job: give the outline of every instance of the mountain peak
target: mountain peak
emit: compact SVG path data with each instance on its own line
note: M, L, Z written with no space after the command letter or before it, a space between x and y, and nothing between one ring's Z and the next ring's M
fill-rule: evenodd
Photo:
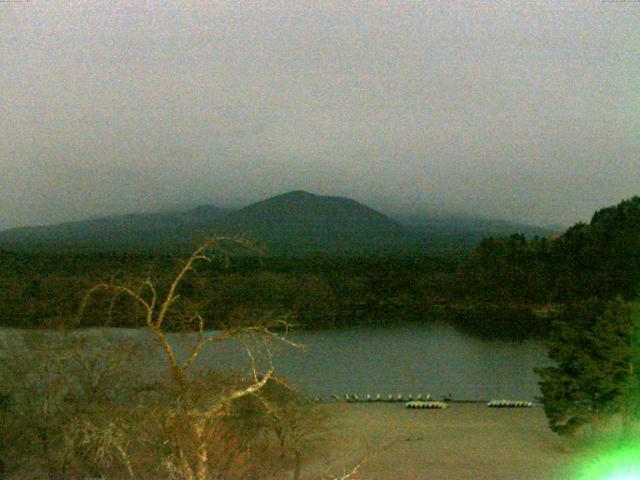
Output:
M314 194L303 190L294 190L289 192L288 192L272 197L273 198L311 198L316 197L318 196Z
M243 232L252 237L274 244L294 246L294 249L305 249L309 251L361 251L371 247L376 243L383 244L402 243L404 230L397 222L383 214L349 198L313 194L302 190L296 190L272 197L247 206L230 214L225 220L225 226L232 232Z

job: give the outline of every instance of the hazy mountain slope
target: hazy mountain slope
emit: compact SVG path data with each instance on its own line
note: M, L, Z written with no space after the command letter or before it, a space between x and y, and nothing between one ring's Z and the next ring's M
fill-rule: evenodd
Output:
M356 201L347 198L316 195L301 191L295 191L273 197L253 204L231 213L225 218L224 225L231 228L241 230L247 229L260 235L264 238L280 239L286 236L308 239L314 238L325 241L336 239L367 239L370 235L379 236L403 232L402 226L394 220Z
M0 232L0 243L11 248L22 248L54 246L74 248L74 246L92 246L96 248L114 248L130 246L161 245L187 241L199 232L224 216L226 212L213 206L204 206L184 212L176 212L122 215L88 220L41 226L16 228Z
M403 249L406 232L404 228L394 220L356 201L347 198L316 195L302 191L293 191L252 204L229 214L214 227L215 232L240 235L266 242L271 252L278 254L354 253L364 253Z
M418 231L448 235L458 235L462 234L473 237L480 237L508 235L515 233L521 233L531 238L536 236L543 237L561 234L566 228L558 226L541 227L518 223L463 214L435 213L427 212L422 214L399 215L395 217L405 226Z
M486 236L508 233L528 233L523 226L472 218L461 221L459 217L443 215L437 217L421 216L401 223L363 204L349 198L317 195L302 191L294 191L263 200L234 211L220 209L210 204L182 212L122 215L54 225L18 228L0 232L0 245L13 250L26 249L65 251L124 249L149 249L158 250L190 248L194 242L213 234L242 235L267 243L270 253L295 255L336 253L349 254L419 253L423 254L458 253L469 249Z

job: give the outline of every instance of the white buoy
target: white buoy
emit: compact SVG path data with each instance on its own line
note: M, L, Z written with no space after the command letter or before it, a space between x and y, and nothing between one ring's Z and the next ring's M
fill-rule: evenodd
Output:
M448 404L444 402L430 401L419 401L416 400L405 403L406 408L419 409L444 409L448 408Z
M487 405L488 407L493 408L530 408L533 406L533 402L518 400L515 401L502 399L503 400L491 400Z

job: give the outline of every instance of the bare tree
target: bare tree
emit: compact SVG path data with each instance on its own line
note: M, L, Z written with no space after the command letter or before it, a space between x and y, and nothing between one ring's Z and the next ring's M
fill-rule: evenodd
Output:
M188 426L192 451L185 451L184 442L176 441L170 455L163 460L166 469L174 478L201 480L213 478L210 470L212 438L220 431L223 420L229 417L232 404L242 398L257 395L269 381L276 381L269 342L274 339L291 343L283 336L271 330L273 326L288 328L286 322L278 320L251 326L232 326L215 335L206 335L204 320L198 311L191 312L187 318L181 319L186 325L197 325L197 339L185 356L180 358L168 338L166 329L167 319L179 298L179 288L188 272L192 271L197 262L210 262L220 253L227 262L230 253L224 247L225 242L232 242L245 248L254 249L253 245L248 241L216 236L200 245L181 266L164 295L159 294L159 290L150 278L146 278L139 289L129 285L107 282L98 283L88 291L82 302L77 319L80 323L91 297L100 290L111 291L115 296L126 295L142 308L145 325L159 343L168 364L171 380L175 388L169 411L165 410L165 426L175 424L175 420L179 417L181 424ZM215 389L206 382L187 373L207 344L221 342L233 338L248 338L244 344L250 363L250 377ZM95 440L101 436L96 433L100 431L111 438L121 438L114 434L115 424L111 423L101 430L93 428L87 438ZM132 475L133 469L121 442L112 441L109 445L117 450L120 457L126 460L128 473ZM259 372L258 353L267 361L263 371Z
M200 245L183 264L174 278L164 296L160 296L156 287L150 278L146 278L142 284L143 289L137 291L133 286L108 282L99 283L90 288L82 300L77 319L79 325L88 303L92 296L99 290L106 290L114 293L114 299L123 294L129 297L143 309L145 325L156 338L164 352L172 379L179 385L186 386L186 372L198 356L204 346L209 343L224 341L243 332L260 330L256 328L230 328L218 336L204 336L204 320L198 311L193 312L190 317L182 320L187 325L197 324L199 336L197 342L185 359L179 360L166 335L165 323L169 313L180 297L178 290L187 273L194 269L194 265L199 261L210 262L214 259L213 253L222 253L227 260L230 253L223 246L223 242L232 241L244 247L254 249L253 245L248 241L241 239L231 239L227 237L214 237ZM263 327L261 331L265 331L267 327Z
M303 455L311 450L314 443L327 440L327 432L325 428L327 422L328 412L290 387L286 379L273 378L266 384L258 398L265 412L265 421L268 427L275 435L279 445L281 459L287 461L291 460L293 467L293 480L299 480L301 473Z
M253 249L249 242L218 237L204 243L179 265L175 275L163 287L148 276L141 281L112 280L95 284L84 296L74 326L80 325L94 296L112 315L115 302L120 297L129 299L153 338L154 350L136 333L123 339L120 332L100 331L98 335L78 330L27 332L18 350L13 343L0 342L0 358L9 368L0 371L0 392L17 406L8 410L7 418L11 431L2 441L19 432L5 459L14 453L23 457L11 464L43 473L50 478L172 478L178 480L205 480L267 477L278 478L293 465L295 479L300 476L301 459L316 431L316 423L310 409L282 378L275 376L271 353L277 341L298 347L285 337L289 324L283 318L257 318L253 325L243 321L215 333L205 332L205 321L181 285L199 263L228 259L225 241ZM231 339L237 340L246 352L248 368L246 374L196 369L197 359L206 347ZM185 352L178 348L168 332L176 327L176 322L189 328L193 341ZM168 375L158 376L144 361L160 352L168 365ZM285 456L278 456L274 433Z
M0 388L10 404L4 413L2 436L10 453L11 469L35 470L49 478L72 477L92 473L93 463L82 447L79 434L81 426L87 418L95 416L117 402L135 381L134 375L143 371L135 364L145 345L136 338L120 338L118 342L110 342L110 335L105 332L95 335L64 331L27 331L4 335L0 344Z

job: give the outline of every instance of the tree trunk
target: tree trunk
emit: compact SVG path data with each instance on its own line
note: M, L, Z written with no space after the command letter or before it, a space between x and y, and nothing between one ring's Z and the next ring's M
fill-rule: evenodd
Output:
M195 432L197 440L197 455L196 478L198 480L208 480L208 459L207 442L205 436L205 429L206 419L200 419L196 421Z
M299 450L295 450L295 464L293 480L299 480L301 472L301 455Z

